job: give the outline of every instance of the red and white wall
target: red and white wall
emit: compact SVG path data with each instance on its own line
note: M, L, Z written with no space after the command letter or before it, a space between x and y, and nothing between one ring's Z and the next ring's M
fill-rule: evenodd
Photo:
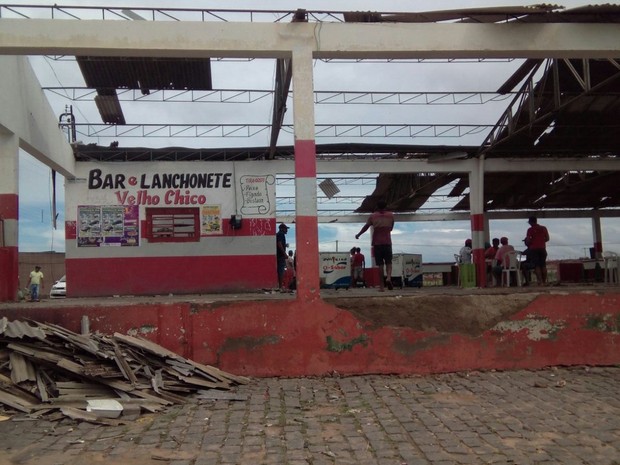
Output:
M66 265L69 296L138 295L246 290L273 286L277 283L275 253L275 172L267 171L270 165L258 162L195 162L78 163L76 180L66 181ZM175 227L167 218L180 212L190 214L179 218ZM239 228L234 228L231 219L233 215L242 222ZM187 229L195 231L186 235Z

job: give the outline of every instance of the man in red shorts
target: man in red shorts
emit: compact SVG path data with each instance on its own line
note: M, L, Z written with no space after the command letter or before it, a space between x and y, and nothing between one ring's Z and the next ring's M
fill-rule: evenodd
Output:
M391 234L394 224L394 217L391 211L386 210L387 206L386 202L382 200L377 203L377 209L368 219L366 223L355 237L357 239L372 226L373 227L372 236L372 243L376 263L379 268L380 278L380 291L384 291L384 278L388 289L392 290L393 286L391 281L392 269L392 247ZM384 273L384 265L385 267L385 276Z
M531 262L534 267L535 274L537 279L538 285L547 285L547 274L546 261L547 257L546 244L549 240L549 234L546 227L538 224L536 217L531 217L527 220L530 226L527 231L524 241L529 250Z

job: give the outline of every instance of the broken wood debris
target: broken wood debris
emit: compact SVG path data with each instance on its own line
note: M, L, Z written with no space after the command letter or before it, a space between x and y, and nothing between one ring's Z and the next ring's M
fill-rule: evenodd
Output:
M238 385L248 383L250 379L224 372L216 368L187 359L145 339L116 333L112 336L97 334L81 335L56 325L31 321L9 321L5 318L0 318L0 403L18 411L37 416L49 414L46 418L61 418L59 411L66 417L103 424L114 424L122 420L109 420L86 410L89 400L113 399L133 414L139 409L148 412L156 412L170 405L207 397L205 393L213 391L213 398L236 400L240 397L218 395Z

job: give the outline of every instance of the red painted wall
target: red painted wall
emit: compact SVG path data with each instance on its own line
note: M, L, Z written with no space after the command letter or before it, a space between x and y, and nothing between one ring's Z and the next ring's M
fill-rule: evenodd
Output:
M474 370L505 369L534 369L556 365L608 365L620 363L620 292L607 294L541 295L519 312L477 337L433 331L420 331L405 327L372 327L352 315L320 300L248 301L205 303L141 304L123 306L56 308L35 307L25 311L17 305L0 315L13 319L26 317L59 324L79 332L81 315L89 315L91 330L107 333L132 331L196 361L213 365L235 374L253 376L297 376L328 375L335 372L345 375L377 373L396 374L422 374Z
M253 290L277 286L276 260L275 255L225 256L141 257L121 258L66 259L67 282L71 284L67 289L68 296L75 297L114 295L132 295L181 294L226 291Z
M273 253L259 255L228 255L210 256L192 255L159 257L154 256L106 258L106 248L95 248L101 257L94 258L78 258L73 254L66 254L67 293L68 297L82 297L122 295L192 294L203 293L256 291L260 289L277 287L277 278L275 248L275 218L269 219L244 219L241 229L233 230L228 219L223 221L222 236L230 238L231 242L241 237L250 237L263 236L273 237ZM67 222L66 231L69 239L75 239L75 222ZM144 254L155 254L153 244L143 243ZM165 248L167 244L157 244L157 248ZM223 254L231 251L218 251Z

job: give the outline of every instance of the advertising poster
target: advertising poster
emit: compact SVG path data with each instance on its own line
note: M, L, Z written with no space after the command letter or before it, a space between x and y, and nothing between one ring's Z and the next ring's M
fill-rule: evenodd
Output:
M403 254L403 272L404 286L413 287L422 287L423 283L422 260L422 254Z
M78 247L124 246L139 246L139 206L122 206L108 205L106 206L78 206L78 224L77 243Z
M201 209L201 236L205 236L223 234L222 218L220 205L204 205Z
M320 252L319 255L320 268L319 273L321 287L328 288L348 288L350 285L350 277L351 273L350 268L350 252Z

